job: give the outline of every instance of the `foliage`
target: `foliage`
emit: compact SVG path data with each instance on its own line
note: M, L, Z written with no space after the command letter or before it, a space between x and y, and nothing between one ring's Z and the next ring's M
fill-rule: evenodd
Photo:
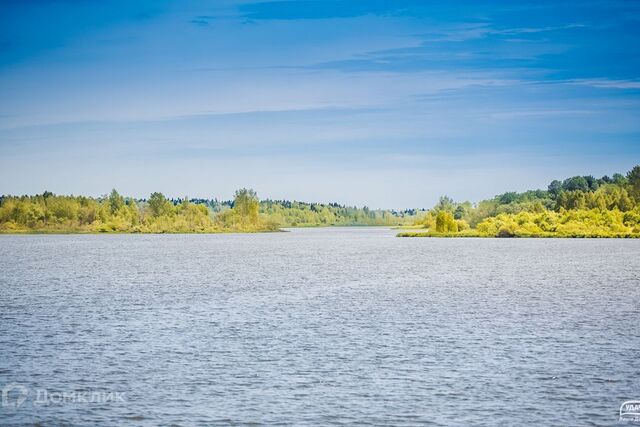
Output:
M48 192L34 196L0 196L0 232L132 232L155 233L244 232L274 231L281 227L300 226L357 225L402 225L414 218L417 211L387 211L343 206L336 204L314 204L286 201L259 200L255 192L250 189L237 190L233 201L220 202L216 199L168 199L160 192L151 193L149 200L125 198L114 189L110 194L96 199L82 196L58 196Z
M196 205L185 200L175 204L160 193L153 193L148 201L142 200L125 199L114 189L109 196L96 199L80 196L57 196L50 193L34 196L24 196L20 197L4 196L0 199L0 231L7 232L141 232L164 233L222 232L226 230L215 222L208 208L203 205Z
M436 206L414 222L416 226L420 226L428 231L400 233L404 236L425 236L542 237L640 237L640 166L636 166L625 176L616 172L611 179L606 175L599 179L589 176L574 176L561 181L553 180L546 190L532 190L521 193L507 192L473 205L469 202L457 203L445 195ZM454 218L449 218L450 212Z
M278 224L266 217L259 214L260 206L259 200L254 190L244 188L235 192L235 197L232 204L232 208L221 211L216 217L216 221L222 228L234 231L255 231L278 230Z
M640 200L640 165L636 165L633 169L629 171L626 178L629 185L629 191L632 197L636 200Z
M517 214L501 214L495 217L488 218L476 227L479 234L484 236L507 237L548 237L552 236L565 237L626 237L640 233L640 228L638 220L640 212L636 211L631 215L626 215L617 209L609 210L592 209L564 210L558 212L550 211L539 213L521 212Z
M216 199L167 199L161 192L152 193L148 200L122 197L114 188L108 196L96 198L80 196L60 196L47 192L33 196L0 196L0 232L108 232L183 233L239 231L244 232L272 231L284 227L348 225L366 225L405 226L413 224L412 228L421 230L401 235L440 236L555 237L635 237L640 235L640 166L636 166L625 175L617 173L609 177L577 176L551 182L546 190L533 190L522 192L507 192L475 204L468 202L456 202L448 196L442 196L434 208L427 211L410 210L398 211L351 207L332 203L327 204L280 200L259 200L254 190L238 189L232 201L220 201Z
M442 233L449 232L457 232L458 228L457 224L453 216L450 212L446 211L439 211L436 216L435 222L435 226L436 232Z
M351 225L382 226L382 225L391 226L404 225L409 223L417 216L417 211L413 210L398 211L388 210L373 210L366 207L360 208L345 206L334 203L327 204L277 200L266 200L261 203L261 212L265 214L273 221L283 227L320 226L338 225L342 226Z

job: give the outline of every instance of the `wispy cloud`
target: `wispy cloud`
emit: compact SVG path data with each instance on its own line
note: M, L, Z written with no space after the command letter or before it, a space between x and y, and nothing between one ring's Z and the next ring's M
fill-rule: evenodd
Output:
M580 28L584 28L588 26L584 24L568 24L566 25L555 26L537 27L525 27L517 28L497 29L493 29L487 32L493 34L507 35L530 34L541 33L555 31L559 31Z
M575 116L593 115L597 113L591 110L579 109L558 110L548 109L544 109L540 110L531 110L509 111L494 112L489 115L491 118L503 120L509 120L515 118L522 118L533 117L537 118L552 117Z
M247 19L279 20L314 19L348 18L366 15L376 15L385 14L398 10L416 3L415 1L397 0L393 2L376 0L349 2L330 0L283 0L279 1L267 1L241 5L239 9L242 15Z
M563 81L563 83L571 84L576 85L588 86L596 88L609 89L640 89L640 79L626 80L615 79L599 78L592 79L575 79Z
M491 24L488 22L484 22L480 23L462 23L454 25L446 25L428 32L419 35L423 41L423 43L434 42L462 42L482 38L492 33Z
M209 26L209 25L212 21L216 19L215 16L205 15L200 15L190 20L189 23L193 24L197 26Z

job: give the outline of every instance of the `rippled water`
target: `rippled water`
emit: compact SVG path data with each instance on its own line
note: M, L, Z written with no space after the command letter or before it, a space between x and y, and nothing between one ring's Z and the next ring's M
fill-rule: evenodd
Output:
M356 423L388 424L585 425L614 425L622 401L640 398L640 240L464 239L399 239L392 230L376 228L297 229L289 233L242 235L98 235L0 236L0 387L13 386L0 409L0 424L56 423L123 425L261 423L309 424ZM19 407L17 399L26 392L26 399Z

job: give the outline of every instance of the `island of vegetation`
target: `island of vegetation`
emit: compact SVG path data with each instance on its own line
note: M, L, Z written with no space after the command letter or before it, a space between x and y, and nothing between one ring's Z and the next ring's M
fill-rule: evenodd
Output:
M110 194L98 198L55 195L49 192L33 196L0 196L0 233L210 233L233 232L260 232L277 231L284 227L327 226L340 225L394 226L412 223L416 210L397 211L350 207L337 204L304 203L295 201L269 200L260 201L253 190L243 189L236 191L233 201L219 201L215 199L168 199L161 193L155 192L147 199L136 199L122 196L114 189Z
M582 237L604 237L623 238L640 237L640 164L624 175L618 174L597 179L592 176L575 176L561 181L555 180L549 184L547 190L534 190L521 193L508 192L475 204L468 202L457 203L447 196L442 197L436 206L417 218L409 231L398 233L400 237Z

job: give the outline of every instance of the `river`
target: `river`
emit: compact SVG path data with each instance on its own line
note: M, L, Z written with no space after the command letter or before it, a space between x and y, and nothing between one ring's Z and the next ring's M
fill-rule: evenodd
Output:
M117 425L307 424L448 425L615 425L621 402L640 398L640 240L546 239L465 239L395 238L396 231L383 228L318 228L263 234L176 235L0 235L0 386L4 391L0 425L44 424Z

